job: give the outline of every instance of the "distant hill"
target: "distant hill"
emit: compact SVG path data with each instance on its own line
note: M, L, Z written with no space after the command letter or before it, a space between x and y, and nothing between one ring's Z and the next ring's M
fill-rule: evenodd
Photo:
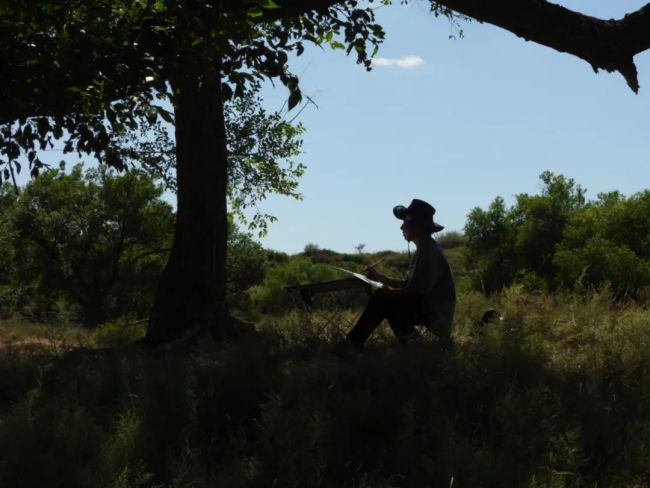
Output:
M272 252L269 256L269 261L278 263L306 257L314 263L325 264L342 267L354 263L358 270L383 258L383 262L377 266L384 274L398 276L404 273L408 267L409 257L408 252L399 252L387 250L370 253L341 253L325 248L321 248L316 244L308 244L303 252L290 255L282 253ZM464 255L465 249L465 237L459 232L448 232L438 236L436 240L443 249L457 280L467 276L468 272L466 268ZM412 246L411 256L415 251L414 245Z

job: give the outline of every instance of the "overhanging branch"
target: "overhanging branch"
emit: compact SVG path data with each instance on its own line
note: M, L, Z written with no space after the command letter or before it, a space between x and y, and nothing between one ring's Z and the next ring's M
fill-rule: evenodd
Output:
M428 0L433 3L447 7L454 11L482 22L489 23L507 30L522 38L550 47L558 51L572 54L588 62L594 70L618 71L622 74L633 91L638 92L639 87L637 70L633 60L635 55L650 48L650 3L644 7L617 20L603 20L571 10L544 0ZM312 11L320 11L338 3L344 3L339 0L275 0L281 8L268 11L268 19L302 14Z
M633 60L635 55L650 48L650 4L618 20L603 20L573 11L561 6L542 0L441 0L437 2L469 17L501 27L523 38L552 48L558 51L572 54L590 63L594 70L603 69L610 72L617 71L622 74L633 91L638 92L639 86L636 67Z
M650 4L617 20L604 20L582 14L543 0L428 0L471 18L503 28L523 38L576 56L588 62L596 70L618 71L623 75L631 89L637 92L639 88L637 69L634 63L634 56L650 48ZM69 73L75 73L80 77L73 80L76 86L81 88L92 84L97 71L108 72L119 63L134 64L128 59L118 56L101 56L95 65L88 65L86 71L79 74L78 57L68 56L72 65L40 66L38 73L33 73L21 62L0 61L0 88L6 100L5 106L0 107L0 124L26 117L41 115L62 115L70 112L79 100L65 88ZM280 8L266 10L259 20L265 22L302 15L311 12L325 12L332 6L344 3L348 0L274 0ZM126 97L143 88L141 84L131 84L128 80L116 79L113 87L105 87L104 99L108 101ZM235 11L246 6L244 0L219 1L220 8ZM33 83L39 84L40 93L48 96L33 97ZM146 74L143 70L142 81Z

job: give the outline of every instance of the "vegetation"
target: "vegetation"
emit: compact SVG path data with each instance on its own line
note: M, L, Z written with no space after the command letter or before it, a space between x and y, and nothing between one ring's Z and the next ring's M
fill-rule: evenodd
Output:
M85 170L78 164L68 172L63 164L59 169L47 170L16 193L8 183L0 188L0 247L1 251L0 310L5 317L18 314L37 322L76 323L92 328L107 322L125 322L147 319L160 276L166 263L173 234L174 214L170 205L161 199L163 191L146 173L134 169L122 175L102 167ZM259 244L231 223L229 237L231 250L227 264L228 300L235 306L246 306L248 288L261 282L264 278L266 254Z
M44 168L37 152L63 139L65 151L91 154L107 165L122 169L126 163L116 145L116 139L160 119L175 125L174 166L178 201L175 228L169 259L161 276L150 316L147 342L154 347L188 332L211 328L216 336L222 336L227 323L226 290L227 207L229 162L224 102L241 97L263 79L278 80L289 89L288 109L295 107L302 99L297 77L288 70L289 53L302 53L306 42L354 51L358 62L370 67L371 50L384 38L382 28L375 24L372 6L359 7L356 1L314 8L300 2L283 6L269 0L252 0L216 5L211 1L137 2L119 0L83 1L73 3L41 2L28 5L9 1L0 4L1 17L13 21L0 24L3 66L2 87L10 96L0 112L0 145L6 179L21 169L17 161L20 154L27 156L32 175ZM264 183L253 180L243 198L266 193ZM173 114L160 102L167 101L173 107ZM255 156L249 152L243 155L250 162Z
M622 247L644 257L647 194L625 197L613 192L588 202L583 189L565 177L544 173L541 195L519 195L511 209L497 199L488 210L473 209L464 234L450 233L439 236L458 281L459 299L451 352L428 335L424 342L403 347L383 327L372 338L366 354L341 358L334 351L367 299L363 290L338 293L315 301L316 309L309 313L285 286L345 277L335 267L358 269L381 258L382 271L397 276L407 267L409 254L389 251L342 254L310 244L298 255L267 251L231 224L228 293L232 306L257 323L257 333L234 342L216 343L204 336L146 353L133 346L147 331L137 312L148 308L144 294L155 292L155 275L128 292L140 270L133 255L154 260L148 269L161 272L165 254L149 253L168 241L172 229L170 208L159 199L161 189L139 171L122 174L76 167L70 171L50 170L15 194L13 187L4 186L1 238L4 295L19 297L0 322L0 478L3 487L199 487L203 486L504 487L646 486L650 470L649 423L650 396L644 374L650 366L650 315L642 293L622 294L615 284L616 273L589 282L586 271L574 286L551 287L579 264L564 265L567 256L595 266L600 262L590 249L600 250L612 265L596 269L617 272L628 262L629 253L612 250ZM119 271L105 301L105 318L94 328L79 327L71 313L66 320L35 322L56 301L64 310L85 310L73 292L76 274L82 277L111 258ZM487 276L485 267L505 271L512 262L511 280L489 295L471 288ZM479 328L476 320L491 306L502 312L504 320ZM43 242L60 252L56 260L43 260ZM546 260L535 256L533 243L551 254ZM77 295L93 291L90 286L77 290ZM25 310L43 310L24 318ZM606 240L615 247L595 247ZM117 241L124 245L115 259ZM649 282L640 277L637 290Z
M456 348L451 352L440 349L434 342L402 348L384 334L375 337L367 354L342 361L332 354L332 343L342 336L341 322L333 333L308 315L287 315L265 322L262 333L240 342L218 345L206 341L190 355L182 344L168 348L165 353L144 355L129 348L80 350L60 356L49 349L3 348L0 352L0 385L3 393L0 428L0 477L5 487L82 486L414 486L500 487L505 486L646 486L650 397L644 375L649 365L649 311L632 304L617 308L605 292L579 297L571 295L530 295L517 286L489 299L473 291L461 295L455 333ZM506 320L473 335L474 319L488 306L497 306Z
M540 195L519 194L513 207L507 209L502 198L497 197L486 211L476 207L469 215L466 227L468 265L476 271L473 277L475 287L491 292L516 282L522 283L532 290L555 290L561 288L581 290L609 285L617 298L630 297L645 298L650 284L650 191L644 191L627 198L617 192L602 194L594 201L586 201L585 190L571 179L545 172L540 177L544 185Z
M60 169L48 170L26 185L16 196L8 185L3 186L5 205L2 209L3 232L11 236L12 260L5 269L10 271L5 284L11 291L12 301L3 304L6 309L27 313L36 320L44 320L49 314L62 315L90 326L127 314L140 317L146 316L158 278L165 264L173 227L173 213L170 205L160 199L162 191L152 180L136 172L118 176L113 172L97 169L84 171L79 164L66 174L63 164Z
M403 348L379 333L366 355L338 359L331 351L365 298L358 294L323 303L327 316L296 310L285 288L288 284L339 277L332 264L357 269L381 255L387 272L399 273L409 256L392 252L342 255L310 245L298 257L266 251L228 221L228 198L235 214L273 191L295 197L301 167L290 160L298 154L300 128L260 109L254 94L261 80L278 80L289 90L288 110L302 102L299 79L288 70L289 55L303 53L305 43L346 50L368 69L385 33L375 22L373 1L362 5L355 0L134 1L16 2L0 2L0 82L5 96L0 111L1 178L15 184L0 188L0 297L4 317L0 325L0 482L3 487L398 486L646 486L650 478L648 363L648 193L625 197L612 192L588 203L572 180L546 173L542 196L521 195L509 210L501 199L471 215L465 233L441 236L459 282L460 300L452 351L431 340ZM601 21L540 0L503 1L430 0L431 11L450 20L473 18L501 26L519 36L583 58L595 69L620 72L635 92L639 88L633 56L647 49L649 8L645 7L618 21ZM201 332L210 328L216 338L227 324L227 302L256 318L260 332L233 343L206 341ZM95 171L47 169L38 155L59 140L66 153L92 154L103 166ZM139 167L145 164L178 193L177 213L160 201L161 190ZM490 305L504 312L504 322L478 329L474 321ZM41 177L20 190L14 182L25 160L31 175ZM145 352L132 344L143 337L158 350ZM251 223L263 231L268 216L257 214ZM156 137L152 146L141 145L144 132ZM106 168L133 169L120 177ZM172 341L190 331L192 340ZM148 329L138 318L149 315Z
M65 151L92 154L107 165L121 168L126 164L115 147L115 139L142 126L143 121L155 122L160 118L175 125L175 163L178 199L175 234L166 268L162 274L150 318L147 340L153 346L167 342L187 332L209 327L220 337L227 322L226 277L228 171L229 167L224 101L240 95L260 79L278 80L289 89L288 108L296 106L302 99L298 78L288 70L289 53L302 54L306 42L356 53L357 62L369 68L385 32L375 21L373 1L361 7L357 0L320 0L314 3L289 0L250 0L215 4L209 1L165 1L83 0L76 2L1 2L0 21L1 86L8 95L0 112L0 148L4 179L13 179L21 169L18 156L26 155L31 175L36 175L45 167L37 154L57 140L64 140ZM481 3L471 0L429 0L430 12L455 20L472 18L508 29L520 37L584 59L595 69L620 72L635 93L640 88L633 56L648 49L647 27L650 10L643 7L619 20L603 21L548 2L534 0ZM173 114L159 103L165 99L173 106Z

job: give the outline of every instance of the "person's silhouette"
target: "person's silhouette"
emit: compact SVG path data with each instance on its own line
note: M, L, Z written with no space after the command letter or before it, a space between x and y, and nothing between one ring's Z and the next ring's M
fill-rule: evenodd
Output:
M353 329L346 336L347 342L357 350L361 350L366 341L382 320L386 319L399 341L405 343L418 335L414 325L424 325L445 342L449 342L455 310L455 286L450 267L447 260L432 234L444 228L433 220L435 209L423 200L414 199L408 207L396 206L393 210L394 216L403 221L401 228L405 239L416 244L416 251L411 261L406 279L402 280L390 278L380 273L372 267L366 268L365 273L368 278L383 283L384 287L379 289L373 294Z

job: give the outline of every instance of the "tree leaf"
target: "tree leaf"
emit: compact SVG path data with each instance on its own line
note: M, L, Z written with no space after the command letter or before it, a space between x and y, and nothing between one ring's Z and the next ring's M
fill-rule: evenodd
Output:
M291 110L296 106L302 101L302 95L301 90L297 89L293 91L292 91L289 97L288 104L288 110Z
M165 121L171 124L174 124L174 120L173 116L171 112L161 107L158 107L158 113L164 121Z

